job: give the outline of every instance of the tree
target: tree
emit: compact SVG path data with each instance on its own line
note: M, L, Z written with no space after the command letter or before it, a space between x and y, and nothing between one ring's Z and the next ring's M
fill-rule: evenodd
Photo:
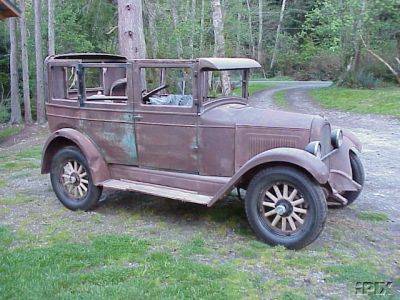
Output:
M384 64L390 71L395 77L398 84L400 85L400 72L396 71L396 69L392 66L384 59L379 55L368 47L365 41L362 36L360 36L360 40L361 40L364 46L368 52L369 53L375 58ZM400 58L398 57L395 58L395 59L398 65L399 68L400 66Z
M50 55L54 55L55 53L55 27L54 8L54 0L47 0L48 2L48 54Z
M225 46L224 29L224 25L221 6L220 0L211 0L212 8L212 14L214 33L214 56L219 57L225 57ZM227 96L231 92L231 88L229 76L229 72L221 72L222 94Z
M249 26L248 30L249 34L249 37L251 48L252 57L254 58L255 56L255 45L253 36L252 23L252 15L251 8L249 0L246 0L247 11L248 17L248 22Z
M28 56L27 41L26 17L25 8L25 0L21 0L20 3L21 15L20 20L21 42L21 54L22 52L21 58L22 70L23 86L24 118L26 124L32 124L32 119L30 95L29 76Z
M284 14L285 12L286 0L282 0L282 2L279 20L276 33L275 43L273 52L270 64L270 70L272 70L274 66L277 54L279 43L279 38L283 21Z
M118 22L119 44L119 51L121 55L125 56L130 59L141 58L146 58L146 46L143 28L142 1L140 0L118 0Z
M17 124L21 123L21 109L19 99L18 76L17 52L17 47L16 26L16 22L15 18L10 18L8 21L9 25L10 43L10 63L11 99L11 113L10 124Z
M262 47L263 37L263 1L261 0L259 0L259 9L258 13L259 23L258 35L257 56L257 60L261 63L263 59Z
M176 0L170 0L170 4L172 16L174 31L176 31L178 27L179 19L178 13ZM178 58L182 58L183 52L183 47L181 38L179 34L178 35L176 39L177 46L176 44L177 54Z
M148 21L148 25L150 38L151 48L152 57L155 58L157 57L159 45L158 39L158 35L156 25L157 12L155 3L151 0L144 0L144 5L146 10Z
M42 46L41 23L41 0L34 0L34 8L35 38L35 42L36 64L36 84L37 120L40 125L46 122L45 114L44 95L44 70L43 65Z

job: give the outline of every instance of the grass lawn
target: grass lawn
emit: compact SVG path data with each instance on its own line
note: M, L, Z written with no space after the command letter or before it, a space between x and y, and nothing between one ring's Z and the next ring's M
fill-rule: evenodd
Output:
M51 188L48 175L40 175L40 146L0 152L0 299L175 299L310 299L322 298L345 299L355 298L355 283L361 281L394 281L391 292L394 300L399 294L400 282L397 263L399 255L398 240L388 229L391 224L387 217L371 212L361 213L348 207L346 214L339 210L330 212L324 232L315 243L300 251L292 251L279 247L271 247L256 240L248 225L242 203L236 198L228 197L211 208L133 193L110 193L94 212L73 212L66 209L58 202Z
M270 89L276 87L277 85L276 83L264 82L257 82L253 81L249 83L249 94L250 96L259 91L264 90ZM242 92L242 91L241 87L238 87L233 90L234 95L241 96Z
M281 108L287 108L289 106L287 101L286 96L287 90L282 90L277 92L273 95L273 96L275 104L279 106Z
M365 113L389 115L400 117L400 88L395 87L378 89L374 90L355 89L332 87L322 88L311 90L310 95L325 108L342 110L360 113Z
M0 142L1 142L7 138L20 132L23 128L22 126L12 126L8 127L0 128Z

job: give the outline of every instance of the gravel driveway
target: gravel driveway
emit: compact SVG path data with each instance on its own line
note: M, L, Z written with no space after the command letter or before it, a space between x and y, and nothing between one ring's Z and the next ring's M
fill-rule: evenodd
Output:
M400 121L394 118L374 115L365 115L324 109L314 102L308 94L309 89L329 86L332 82L319 82L308 82L280 83L277 87L270 90L259 92L254 95L251 100L253 105L260 107L270 107L275 109L293 111L303 113L324 115L332 123L333 127L337 127L350 129L363 142L363 152L361 157L365 167L366 173L366 181L364 190L361 196L352 206L357 210L381 211L386 213L394 222L395 233L399 234L400 228L400 165L398 161L400 157ZM288 108L279 108L274 104L273 96L276 92L286 90L286 99L288 103Z

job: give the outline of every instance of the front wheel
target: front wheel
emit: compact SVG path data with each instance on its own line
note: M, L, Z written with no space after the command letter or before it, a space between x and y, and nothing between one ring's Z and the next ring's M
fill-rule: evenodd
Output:
M359 157L356 153L352 152L349 153L350 161L352 172L352 177L354 181L361 185L361 189L360 189L356 191L348 191L343 193L343 195L348 201L347 205L349 205L355 201L359 196L362 191L363 186L365 181L365 173L363 165Z
M52 160L50 176L53 189L57 197L64 206L72 210L89 210L95 207L100 198L102 191L101 187L98 187L94 185L87 161L81 151L77 147L69 146L58 151Z
M321 232L325 224L327 213L327 206L325 196L320 186L311 179L305 174L295 169L288 167L272 167L259 172L252 180L247 191L245 203L246 212L249 223L258 238L271 245L282 245L290 249L300 249L306 246L315 240Z

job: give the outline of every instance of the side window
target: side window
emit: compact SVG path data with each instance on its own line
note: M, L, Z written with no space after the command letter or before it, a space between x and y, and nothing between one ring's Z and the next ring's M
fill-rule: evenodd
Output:
M229 96L241 96L242 92L242 86L241 88L243 71L239 70L231 70L229 71L210 71L206 73L205 80L203 83L204 89L207 93L205 101L212 101L212 100Z
M126 69L123 67L84 67L85 94L85 98L86 102L91 102L95 103L99 101L107 103L118 103L127 101L127 86Z
M143 79L142 96L142 103L148 105L163 105L187 107L192 107L193 103L193 73L192 69L188 67L185 68L170 67L166 68L141 68L141 75Z

